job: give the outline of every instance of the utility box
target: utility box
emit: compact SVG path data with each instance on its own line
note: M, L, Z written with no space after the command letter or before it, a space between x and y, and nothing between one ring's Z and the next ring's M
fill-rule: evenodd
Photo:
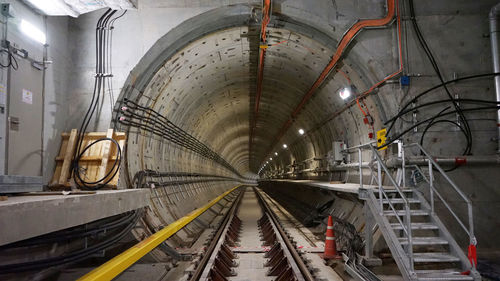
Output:
M334 141L332 147L332 152L331 156L333 161L338 162L342 162L343 160L343 155L342 150L346 149L345 148L345 146L344 142L340 141Z

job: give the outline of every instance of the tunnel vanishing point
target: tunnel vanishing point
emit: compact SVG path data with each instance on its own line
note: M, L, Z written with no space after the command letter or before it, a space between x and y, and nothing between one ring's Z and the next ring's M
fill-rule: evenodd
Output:
M500 225L496 214L500 212L500 60L499 52L500 2L492 0L355 0L229 0L195 1L149 0L81 1L59 0L9 0L1 1L0 96L0 280L452 280L500 280Z

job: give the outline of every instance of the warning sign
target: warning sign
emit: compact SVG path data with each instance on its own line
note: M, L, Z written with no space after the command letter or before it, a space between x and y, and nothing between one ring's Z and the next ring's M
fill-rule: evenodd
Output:
M29 104L33 104L33 94L32 92L25 89L23 89L22 94L22 102Z
M386 130L385 128L380 130L376 132L377 138L377 147L380 147L386 144L386 138L387 128ZM387 146L380 148L379 149L379 150L383 150L387 148Z

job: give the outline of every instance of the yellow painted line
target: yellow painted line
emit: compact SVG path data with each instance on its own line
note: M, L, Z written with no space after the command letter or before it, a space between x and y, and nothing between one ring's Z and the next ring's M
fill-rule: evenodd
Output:
M111 280L136 262L163 242L214 205L223 198L241 186L240 184L217 197L204 206L195 210L178 220L170 224L164 228L115 257L77 280L94 281L95 280Z

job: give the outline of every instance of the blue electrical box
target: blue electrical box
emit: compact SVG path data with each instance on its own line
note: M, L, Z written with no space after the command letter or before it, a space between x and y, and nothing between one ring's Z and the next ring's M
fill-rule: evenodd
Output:
M410 84L410 77L408 76L401 76L400 78L400 82L401 86L409 86Z

